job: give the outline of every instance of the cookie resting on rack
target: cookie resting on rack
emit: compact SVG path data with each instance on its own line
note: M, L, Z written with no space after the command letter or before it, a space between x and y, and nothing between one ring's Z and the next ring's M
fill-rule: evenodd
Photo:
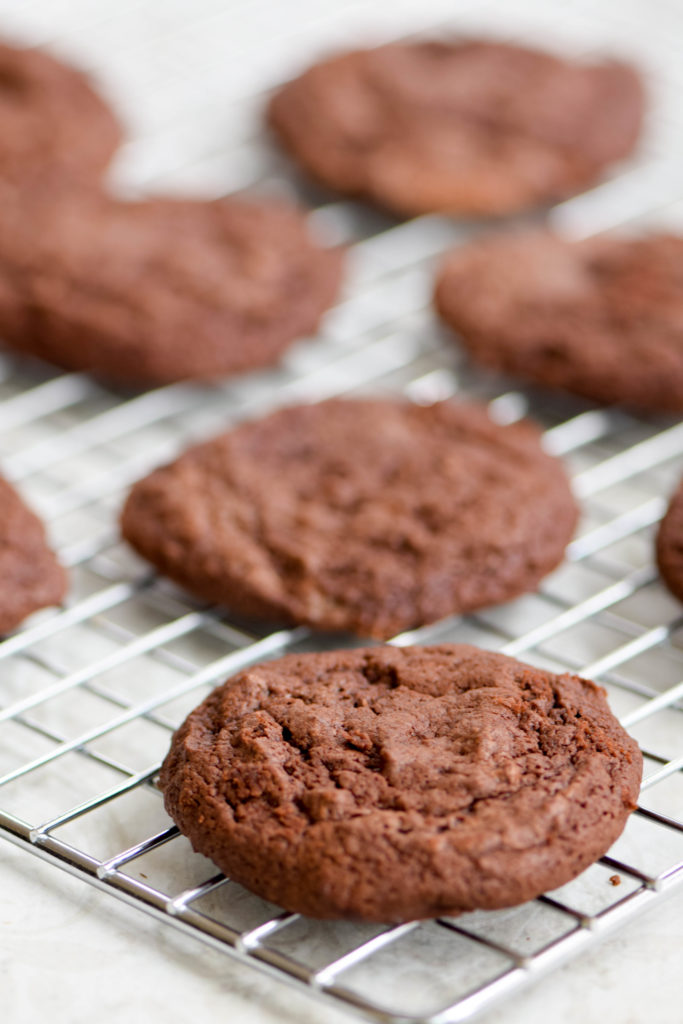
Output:
M167 810L197 851L211 858L228 877L289 911L320 917L396 922L516 905L569 881L606 852L621 833L638 796L643 761L637 745L611 714L603 688L572 675L557 675L465 644L429 647L383 647L288 656L247 669L215 690L188 718L175 735L159 776Z
M379 639L457 613L499 603L531 590L559 563L575 526L577 510L561 463L542 452L539 431L527 422L501 427L490 420L485 407L444 402L425 407L398 400L337 400L284 409L189 450L175 462L157 470L134 487L123 510L123 536L160 571L201 598L224 605L239 615L275 623L299 623L323 630L345 630Z
M619 403L644 410L678 412L683 411L683 237L655 233L634 238L601 236L573 243L547 233L527 232L480 240L451 253L440 270L436 291L436 306L441 316L458 334L458 338L476 361L488 367L555 388L560 388L603 403Z
M85 75L45 53L35 49L20 49L0 42L0 174L21 177L39 167L48 167L82 180L96 180L104 171L121 140L121 129L113 113L103 99L96 93Z
M679 600L683 601L683 480L672 496L666 513L660 525L656 541L656 554L659 571L668 588Z
M33 179L26 188L0 181L0 337L8 345L71 370L84 370L116 382L145 386L195 378L217 378L273 363L293 340L314 332L324 311L332 303L341 281L342 251L318 245L310 235L304 211L283 202L242 198L203 201L164 199L124 202L60 182L41 189Z
M0 477L0 635L7 633L33 612L59 602L63 597L66 587L65 574L46 542L44 528L37 516L28 508L10 485Z
M481 40L399 42L375 48L339 54L317 64L273 94L267 117L282 145L315 180L339 192L369 199L403 216L440 212L470 216L503 215L570 196L597 181L609 165L627 156L635 147L642 123L644 102L640 77L630 66L616 61L589 63L568 60L526 47Z

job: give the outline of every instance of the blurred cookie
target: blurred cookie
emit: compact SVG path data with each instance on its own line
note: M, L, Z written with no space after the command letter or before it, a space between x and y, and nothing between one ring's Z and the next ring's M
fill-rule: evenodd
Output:
M381 638L457 613L502 602L530 590L561 561L578 515L561 463L542 452L538 431L527 422L504 427L491 422L484 407L443 403L427 407L391 400L332 400L323 403L284 409L189 450L172 464L157 470L133 488L122 513L124 537L163 573L204 599L225 605L240 614L273 622L303 623L322 630L344 630Z
M216 378L275 362L291 341L314 331L324 311L332 303L340 283L342 252L318 246L310 236L303 211L283 203L232 198L212 202L165 199L123 203L96 193L64 187L22 189L0 181L0 336L8 345L72 370L86 370L113 380L138 385L160 384L187 378Z
M268 107L268 120L285 147L310 175L325 186L346 194L367 198L399 214L410 216L434 211L463 215L502 215L569 196L597 181L608 165L627 156L636 144L643 116L644 98L639 75L629 66L612 60L593 64L570 61L525 47L490 41L469 40L398 43L345 53L320 62L276 92Z
M30 511L10 485L0 477L0 634L8 633L33 611L58 603L62 598L66 588L65 574L46 542L43 525L35 514Z
M683 480L673 495L666 513L660 525L656 541L656 554L659 571L670 591L683 602Z
M607 851L622 831L638 795L643 760L637 745L613 718L603 689L573 675L557 675L466 644L433 647L377 648L289 656L245 670L214 691L186 720L174 737L160 775L166 808L196 850L211 858L231 879L290 911L318 917L395 922L516 905L567 882Z
M651 411L683 411L683 238L657 234L635 239L603 237L572 243L547 234L526 233L490 238L453 251L442 266L436 289L436 306L443 319L456 330L463 345L481 364L552 387L562 388L603 403L621 403Z
M36 49L19 49L0 42L0 175L22 176L37 169L50 167L81 179L96 179L101 175L121 141L121 129L109 105L95 92L86 75Z

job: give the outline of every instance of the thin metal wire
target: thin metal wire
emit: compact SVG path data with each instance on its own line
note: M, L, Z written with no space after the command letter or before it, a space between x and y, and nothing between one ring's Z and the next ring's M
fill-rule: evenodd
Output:
M678 637L683 617L658 583L652 561L651 532L666 508L666 496L683 467L683 427L538 392L471 369L435 326L428 306L432 262L473 231L432 216L397 226L346 201L317 208L313 218L351 241L351 287L314 343L296 346L280 368L208 388L177 384L133 397L113 392L82 374L61 374L5 354L0 360L0 447L4 474L23 486L49 524L62 559L72 570L73 595L65 609L44 612L0 645L0 836L210 945L365 1018L451 1024L471 1018L579 952L683 884L683 650ZM303 628L259 636L160 581L121 547L115 515L126 488L139 476L187 444L234 422L280 405L366 390L428 401L466 394L490 403L491 415L507 423L527 413L544 423L546 450L566 459L587 518L561 572L519 603L403 633L395 644L469 640L554 667L604 679L624 724L638 736L648 761L642 801L619 844L580 880L517 911L530 943L519 949L496 915L362 930L352 939L333 924L317 924L264 905L200 861L188 876L186 840L161 816L154 780L159 762L147 752L148 732L166 745L169 732L206 689L242 666L292 650L330 645ZM683 197L670 163L653 158L625 176L554 209L557 228L576 238L625 223ZM252 117L262 85L235 102L237 130L234 153L256 151ZM408 988L406 964L432 974L444 988L437 1007L425 981ZM124 844L110 824L127 820L126 809L139 799L148 802ZM254 183L268 176L268 159L280 177L280 164L259 155L252 167ZM143 159L143 139L126 146ZM580 0L562 10L582 17ZM546 932L545 915L552 915L554 930ZM201 136L187 118L183 130Z

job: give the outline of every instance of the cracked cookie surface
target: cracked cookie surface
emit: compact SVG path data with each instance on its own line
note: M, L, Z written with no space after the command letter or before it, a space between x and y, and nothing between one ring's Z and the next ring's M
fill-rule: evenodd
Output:
M169 466L158 469L134 487L122 512L124 537L158 569L200 597L221 604L242 615L272 622L301 623L320 629L343 630L380 638L456 613L508 600L531 589L560 562L576 521L576 507L561 463L542 452L539 432L526 421L503 427L490 420L484 406L444 402L425 407L395 400L339 400L283 409L190 450Z
M610 712L603 689L572 675L559 676L466 644L429 647L383 647L289 656L247 669L218 688L191 714L175 735L160 776L167 810L197 850L211 858L229 877L287 910L319 917L394 922L514 905L567 882L605 852L621 832L637 797L642 768L641 752Z

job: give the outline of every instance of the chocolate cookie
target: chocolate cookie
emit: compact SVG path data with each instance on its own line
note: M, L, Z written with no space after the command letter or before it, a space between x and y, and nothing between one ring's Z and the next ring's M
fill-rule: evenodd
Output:
M659 571L670 591L681 600L683 600L683 480L672 497L667 511L660 525L656 541L656 554Z
M34 611L59 602L63 596L66 588L65 574L46 543L43 525L35 514L29 510L11 486L0 477L0 634L6 634Z
M212 202L164 199L123 203L96 193L66 187L41 191L0 182L0 335L7 344L72 370L87 370L117 381L148 385L190 378L216 378L274 362L291 341L313 331L336 294L341 276L341 251L319 247L308 234L306 217L299 209L280 202L231 198Z
M482 240L453 252L442 267L436 290L436 306L443 319L454 328L473 357L484 365L524 377L551 387L560 387L603 403L619 402L644 409L678 411L683 409L683 238L667 235L653 235L635 239L604 237L571 243L548 234L525 233Z
M538 431L527 423L504 427L492 423L483 407L442 403L427 407L391 400L335 401L285 409L194 448L134 486L122 513L124 537L162 572L201 597L225 605L243 615L272 621L304 623L318 629L345 630L382 638L454 613L502 602L531 589L560 561L576 522L576 508L561 464L541 451Z
M121 129L114 115L103 99L96 93L85 75L44 53L34 49L18 49L0 42L0 174L22 177L37 167L58 169L80 179L99 178L121 141Z
M435 211L466 215L501 215L570 195L597 181L609 164L628 155L635 146L641 126L644 102L641 82L633 68L619 62L577 63L527 48L496 42L471 40L398 43L341 54L319 63L279 90L270 101L267 117L283 145L316 180L335 190L374 201L405 216Z
M605 852L621 833L638 795L643 762L637 745L612 715L601 687L572 675L557 675L466 645L380 648L289 656L248 669L219 687L194 711L176 733L159 777L167 811L196 849L212 859L229 877L285 909L318 917L393 922L516 905L569 881Z

